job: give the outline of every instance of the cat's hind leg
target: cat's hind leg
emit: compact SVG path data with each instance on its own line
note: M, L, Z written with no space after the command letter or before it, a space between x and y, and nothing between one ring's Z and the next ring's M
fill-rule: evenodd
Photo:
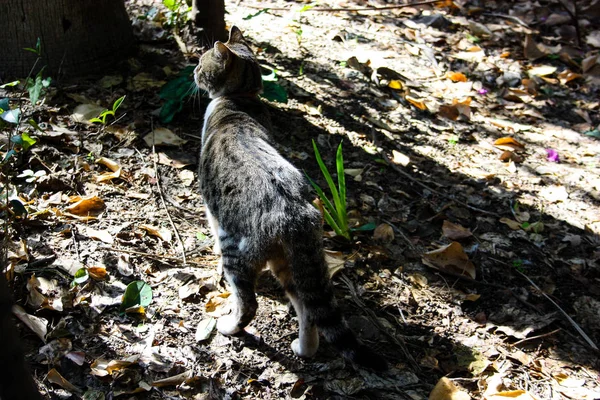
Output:
M293 305L297 315L299 323L299 337L293 341L291 346L294 354L300 357L307 358L314 356L318 349L319 345L319 336L317 327L309 316L308 311L298 297L296 288L291 278L291 272L289 263L284 258L275 259L269 260L267 264L273 273L278 279L284 288L288 297Z
M217 330L224 335L232 335L237 333L244 329L251 321L255 316L258 304L256 298L255 291L255 284L257 273L256 265L249 256L250 252L247 251L246 246L247 240L244 238L237 238L229 235L221 229L219 238L221 243L222 261L224 275L230 287L231 294L229 298L231 307L231 313L220 318L217 322Z

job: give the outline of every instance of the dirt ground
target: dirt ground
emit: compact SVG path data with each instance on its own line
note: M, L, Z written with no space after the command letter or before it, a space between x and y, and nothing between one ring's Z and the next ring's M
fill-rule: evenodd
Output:
M4 176L28 212L2 225L21 334L40 390L49 398L232 399L600 399L600 122L600 1L579 1L577 21L559 1L449 2L442 4L355 12L318 10L396 5L400 2L336 1L313 3L278 0L226 1L226 23L241 28L268 74L273 70L288 102L268 101L274 128L273 135L282 154L326 188L310 143L315 140L330 171L335 171L335 148L343 141L350 225L355 228L351 242L327 233L325 241L337 296L351 327L364 342L388 359L390 371L378 374L351 366L324 342L313 361L295 358L289 346L297 334L297 323L278 284L267 272L259 277L259 313L243 336L225 337L214 330L215 319L228 312L226 288L218 275L196 173L202 119L207 97L189 96L169 123L161 122L160 88L197 60L202 48L195 44L189 31L159 0L126 1L140 43L139 54L105 75L55 82L36 107L23 107L23 114L37 122L39 130L21 124L37 142L19 157L14 176ZM143 281L153 290L150 305L121 311L126 285ZM125 94L125 101L106 125L87 121ZM3 88L0 97L16 98L18 89Z

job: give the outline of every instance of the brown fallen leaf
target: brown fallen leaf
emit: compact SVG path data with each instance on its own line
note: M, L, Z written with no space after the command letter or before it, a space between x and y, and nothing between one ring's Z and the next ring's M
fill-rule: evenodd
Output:
M515 230L520 230L521 228L521 223L518 222L510 219L504 217L500 219L499 222L509 226L510 229Z
M185 371L185 372L169 377L155 381L151 385L155 387L176 386L181 384L187 381L193 377L192 371Z
M168 129L159 127L155 129L143 138L148 147L163 145L164 146L180 146L188 142L186 140L181 138Z
M510 391L505 391L492 394L485 396L485 400L504 400L508 399L525 400L537 400L537 397L534 396L523 390L514 390Z
M513 138L511 137L503 137L498 139L494 142L494 146L499 148L503 150L515 151L516 150L522 150L526 147L525 146Z
M427 400L470 400L471 398L469 394L460 390L451 380L445 377L442 377L431 392Z
M94 178L97 183L102 182L109 181L113 179L119 178L121 176L122 168L116 162L105 157L100 157L95 162L99 164L104 165L112 171L109 173L104 173Z
M425 265L441 271L456 273L469 276L475 280L476 274L475 265L470 261L461 244L457 242L453 242L450 244L443 247L423 254L422 261Z
M499 159L503 162L509 162L511 161L516 163L520 163L523 161L523 157L520 156L508 150L506 150L500 155Z
M64 378L57 370L53 368L47 373L46 379L50 382L58 385L62 388L69 392L77 394L83 394L82 390L77 387Z
M98 281L105 280L107 277L107 271L105 267L97 266L92 266L94 267L90 267L86 268L90 277L95 280Z
M14 305L12 310L14 315L20 320L29 328L45 343L46 341L45 337L47 333L47 326L48 322L46 319L31 315L27 314L23 308L17 305Z
M394 237L394 232L393 228L389 225L384 223L377 226L374 231L373 235L373 239L382 243L389 243L393 241L395 236Z
M330 278L331 278L343 269L345 264L345 259L341 252L336 252L328 250L325 250L325 260L327 265Z
M159 237L162 240L166 242L170 242L172 238L172 235L170 231L166 228L158 228L150 225L144 224L139 226L140 229L145 230L149 234L153 236Z
M114 239L112 235L107 231L109 230L98 230L88 227L87 227L85 231L86 235L90 238L92 239L96 239L108 244L112 244L114 243Z
M531 35L526 35L524 46L524 54L527 59L531 60L535 60L543 57L551 53L543 44L537 44Z
M422 99L416 98L409 95L406 95L405 98L408 102L419 109L423 111L427 110L427 107Z
M452 240L458 240L466 238L472 236L470 230L458 224L455 224L447 220L444 220L442 228L443 235Z
M217 292L213 292L208 294L208 300L205 305L205 309L207 313L214 313L218 308L222 308L223 305L226 304L226 299L230 296L230 292L225 292L221 293Z
M71 202L76 200L76 203L68 207L64 210L72 214L80 216L85 216L89 214L97 214L104 210L105 204L102 199L95 195L84 197L76 196L70 199Z

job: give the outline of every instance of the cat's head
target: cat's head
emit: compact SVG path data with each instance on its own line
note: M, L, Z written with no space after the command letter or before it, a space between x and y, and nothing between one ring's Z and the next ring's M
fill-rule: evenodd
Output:
M194 71L195 81L199 88L206 90L211 98L234 94L250 95L258 94L262 89L262 79L259 65L252 51L245 41L241 32L236 26L232 26L228 41L224 43L217 41L212 48L203 54L200 59L199 64Z

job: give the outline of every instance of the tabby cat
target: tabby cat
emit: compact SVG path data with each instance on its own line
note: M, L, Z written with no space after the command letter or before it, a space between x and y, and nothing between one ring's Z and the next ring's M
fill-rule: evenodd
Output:
M232 313L218 319L217 328L221 334L232 335L244 329L256 315L255 283L258 272L266 265L280 281L296 311L299 322L299 338L292 342L292 350L299 357L311 357L316 353L319 343L318 328L326 340L339 350L346 358L360 365L379 370L387 369L385 360L360 343L348 328L336 303L325 260L322 242L322 221L320 213L311 203L309 188L303 174L282 157L270 143L268 115L257 95L263 89L259 64L237 27L232 26L227 43L216 42L213 48L203 54L195 71L195 81L199 88L207 91L212 100L205 112L200 160L200 189L207 206L207 215L215 241L215 252L220 253L223 272L231 290Z

